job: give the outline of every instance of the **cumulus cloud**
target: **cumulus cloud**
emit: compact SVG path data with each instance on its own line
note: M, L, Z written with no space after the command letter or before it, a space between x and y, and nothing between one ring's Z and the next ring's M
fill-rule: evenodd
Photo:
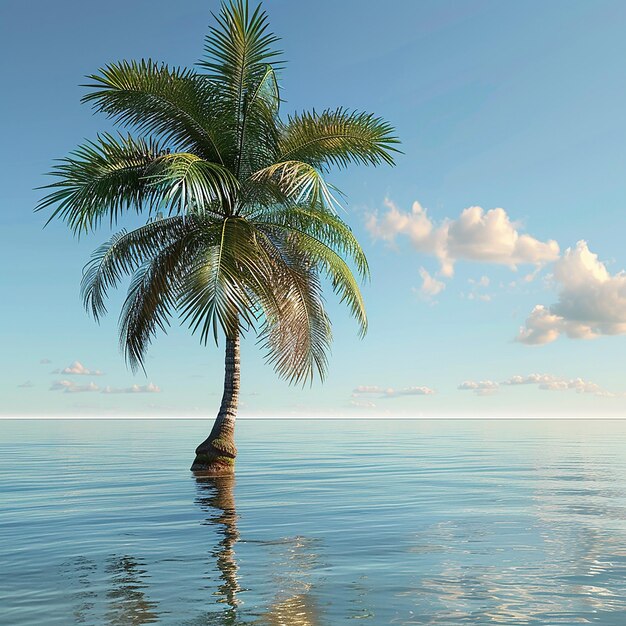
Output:
M445 289L445 284L432 276L429 273L425 268L421 267L420 266L419 273L422 280L422 284L418 291L419 295L425 299L429 300L433 298Z
M73 381L65 380L59 380L53 382L50 388L51 391L62 391L66 393L93 392L100 391L99 386L92 382L82 385Z
M580 378L569 379L547 374L531 374L529 375L515 375L501 382L489 381L465 381L458 386L458 390L469 390L481 395L495 392L502 387L507 387L527 385L533 385L542 390L549 391L559 391L572 390L578 393L588 393L600 396L612 397L619 395L605 390L599 385L593 382Z
M489 294L483 294L472 292L470 292L467 296L468 301L469 300L478 300L484 302L490 302L492 298L493 297Z
M124 388L115 388L108 386L103 389L101 393L110 394L119 394L117 393L126 394L149 393L160 393L161 389L156 385L150 383L145 385L141 385L133 384L132 386Z
M41 358L39 362L41 364L50 364L52 361L50 359L46 358Z
M468 279L469 284L472 285L479 287L488 287L490 284L490 280L487 276L483 275L480 279Z
M559 245L553 240L543 242L527 234L519 232L519 224L512 222L504 209L496 208L486 211L482 207L475 206L464 209L457 219L448 219L437 225L429 217L427 211L418 202L414 202L409 212L401 211L391 200L385 199L386 213L382 216L370 215L366 223L366 227L374 239L378 239L393 243L399 235L407 236L416 251L437 257L440 264L440 275L450 277L454 272L454 265L457 260L467 260L508 266L514 269L523 264L542 266L557 259L559 255Z
M376 386L359 386L354 389L352 393L352 398L358 398L369 394L373 394L380 398L389 398L401 396L422 395L431 395L435 393L433 389L425 386L415 386L396 389L396 388Z
M500 387L498 383L490 380L474 381L469 380L462 383L456 388L463 391L472 391L478 395L488 395L495 392Z
M546 374L531 374L526 376L516 375L502 382L501 384L509 386L526 385L534 384L539 385L549 384L556 380L554 376Z
M460 297L465 297L469 300L476 300L486 302L490 302L492 299L492 295L482 291L490 286L490 280L487 276L483 276L479 279L467 279L470 286L470 291L466 294L462 292Z
M376 404L375 403L368 400L358 400L352 399L350 402L350 406L352 406L358 408L366 408L370 409L372 408L376 408Z
M104 373L97 369L91 370L85 367L80 361L75 361L69 365L71 366L66 367L55 373L58 373L68 375L81 375L100 376Z
M612 276L596 255L590 251L586 242L581 240L572 248L568 248L562 257L554 264L553 279L559 287L558 299L556 303L549 307L538 305L534 307L517 337L518 341L530 345L541 345L553 342L563 334L570 338L581 339L589 339L604 335L617 335L626 334L626 274L623 270Z

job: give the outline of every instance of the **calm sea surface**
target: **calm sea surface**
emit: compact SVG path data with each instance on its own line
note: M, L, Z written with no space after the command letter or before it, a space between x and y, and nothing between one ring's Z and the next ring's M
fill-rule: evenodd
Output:
M224 625L251 624L308 626L344 624L357 619L373 625L396 624L597 624L626 625L626 421L356 421L245 420L238 424L239 457L236 481L197 480L188 472L194 446L205 436L209 423L200 421L52 421L0 421L0 624L12 625L113 624Z

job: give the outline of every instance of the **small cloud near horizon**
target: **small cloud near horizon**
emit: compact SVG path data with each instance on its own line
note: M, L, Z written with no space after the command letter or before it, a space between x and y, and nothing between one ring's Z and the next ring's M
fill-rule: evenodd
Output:
M107 394L127 394L150 393L161 393L161 389L156 385L149 383L145 385L141 385L133 384L132 386L124 388L115 388L108 386L102 389L102 393Z
M368 400L359 400L353 399L351 400L350 401L350 406L356 408L365 408L369 409L376 408L377 405L375 403Z
M52 363L53 362L49 359L47 358L44 358L40 359L39 363L44 365Z
M424 386L415 386L397 389L389 387L373 386L359 386L353 389L352 398L358 399L366 395L372 394L377 396L380 398L390 398L402 396L423 395L431 395L435 393L434 389Z
M34 384L29 380L17 385L18 388L30 388L34 387Z
M67 367L60 370L56 370L52 373L58 374L73 375L96 376L101 376L105 374L102 371L95 369L92 370L87 368L79 361L74 361Z
M493 393L498 389L499 385L497 382L489 380L474 381L468 380L458 385L457 389L464 391L472 391L478 395L489 395Z
M535 385L538 389L546 391L558 391L573 390L579 393L587 393L603 397L616 397L624 395L607 391L594 382L578 378L569 379L547 374L532 374L524 376L517 375L500 382L488 380L480 381L465 381L458 386L457 390L472 391L478 395L488 395L494 393L503 387L509 387L525 385Z
M59 380L53 382L50 388L50 391L62 391L65 393L96 392L100 390L97 384L90 382L90 383L81 385L73 381L65 380Z

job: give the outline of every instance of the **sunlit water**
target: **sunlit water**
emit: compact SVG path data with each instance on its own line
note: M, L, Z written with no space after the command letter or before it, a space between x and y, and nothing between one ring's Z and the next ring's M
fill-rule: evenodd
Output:
M249 624L309 626L341 624L356 619L372 624L587 624L626 625L626 421L310 421L249 420L238 423L239 457L236 482L195 479L188 471L194 446L206 435L206 421L54 421L0 422L0 623L13 625L120 624L224 625Z

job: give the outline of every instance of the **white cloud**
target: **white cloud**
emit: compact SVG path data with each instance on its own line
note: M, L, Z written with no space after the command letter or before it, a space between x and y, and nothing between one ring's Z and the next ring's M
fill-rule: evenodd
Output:
M353 391L353 396L357 395L374 393L372 394L381 394L385 392L385 388L378 386L357 386Z
M18 388L30 388L34 387L34 384L29 380L17 385Z
M374 394L381 398L388 398L401 396L420 395L431 395L435 393L434 389L424 386L415 386L397 389L389 387L371 386L359 386L354 389L352 393L352 398L358 398L368 394Z
M358 408L366 408L370 409L372 408L376 408L376 404L370 401L366 400L358 400L352 399L350 402L350 406L352 406Z
M101 393L110 394L116 394L120 393L125 394L150 393L160 393L161 389L156 385L150 383L145 385L141 385L133 384L132 386L124 388L115 388L108 386L103 389Z
M467 296L468 301L469 300L479 300L485 302L490 302L492 298L492 296L488 294L482 294L474 292L470 292Z
M67 375L81 375L100 376L104 374L99 370L91 370L85 367L82 363L78 361L74 361L71 365L67 367L60 370L60 372L53 372L55 373L59 373Z
M561 317L552 313L542 305L536 305L526 320L524 327L520 328L516 341L530 345L540 345L552 342L558 338L562 331L566 331L567 322Z
M477 279L468 279L468 283L475 286L480 287L488 287L490 284L490 280L487 276L483 275L480 279L476 280Z
M422 395L432 395L436 392L433 389L425 386L414 386L406 388L393 390L391 392L387 391L386 394L390 396L399 396Z
M51 391L63 391L66 393L91 392L99 391L99 386L92 382L87 384L81 385L69 380L60 380L53 382L50 388Z
M41 358L39 362L41 364L50 364L52 361L50 359L46 358Z
M508 379L498 383L490 380L482 381L465 381L458 386L458 390L470 390L480 395L484 395L494 393L502 387L512 386L535 385L539 389L547 391L558 391L573 390L579 393L589 393L597 396L614 397L621 394L616 394L605 390L600 386L593 382L579 378L568 379L548 374L531 374L526 376L518 375L513 376Z
M460 259L508 266L513 269L522 264L531 264L539 267L558 258L560 246L553 240L543 242L519 231L519 224L512 222L504 209L496 208L486 211L482 207L475 206L464 209L456 220L447 219L437 226L429 217L426 210L418 202L414 202L410 212L403 212L388 198L385 203L388 210L383 216L370 215L365 226L374 238L394 243L398 235L406 236L418 252L434 256L440 261L440 274L449 277L453 275L455 262Z
M513 386L535 384L540 385L552 383L553 381L557 380L554 376L546 374L529 374L531 375L524 376L516 375L502 382L501 385Z
M470 380L462 382L460 385L458 385L457 389L462 390L467 390L472 391L478 395L488 395L494 393L498 389L499 385L497 382L489 380L475 381L468 381Z
M562 257L554 265L553 279L559 286L559 293L557 302L548 308L542 305L535 306L518 335L517 340L528 345L541 345L555 341L562 334L575 339L589 339L604 335L617 335L626 334L626 273L622 271L614 275L610 274L603 263L599 261L597 255L590 251L585 241L579 241L574 248L568 248Z
M432 276L429 273L425 268L421 267L420 266L419 273L422 280L422 285L418 291L423 298L429 300L431 299L445 289L445 283L436 279Z
M471 286L471 291L466 295L462 291L460 295L462 298L466 297L469 301L479 300L477 301L490 302L492 299L492 295L483 292L482 290L490 286L490 279L486 276L482 275L480 279L468 279L468 282Z

